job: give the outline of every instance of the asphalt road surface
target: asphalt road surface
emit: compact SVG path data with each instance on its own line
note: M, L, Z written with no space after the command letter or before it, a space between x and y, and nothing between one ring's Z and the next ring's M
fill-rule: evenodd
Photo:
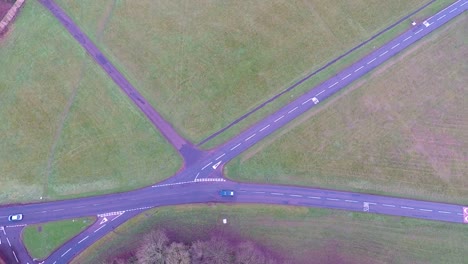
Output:
M128 192L92 197L43 203L3 206L0 211L0 248L8 246L11 250L5 254L19 263L33 263L22 246L10 242L19 240L18 231L23 225L92 215L98 215L98 220L94 225L62 246L46 259L44 263L67 263L80 252L119 225L140 212L154 207L171 205L214 202L225 203L253 203L316 207L400 216L456 223L468 223L468 209L460 205L422 201L384 196L301 187L238 183L215 177L221 175L223 165L256 143L337 92L407 47L466 10L468 1L460 0L370 54L258 123L223 145L217 148L191 164L175 176L157 185ZM162 127L166 137L179 150L188 145L193 152L192 145L179 136L171 137L172 127L160 117L157 113L112 66L89 40L65 14L55 6L53 2L46 0L40 0L60 21L82 45L86 44L88 51L108 73L127 88L122 88L126 94L135 98L138 106L158 128ZM22 213L25 219L20 222L21 226L13 225L7 219L8 215ZM236 191L235 197L231 198L220 197L218 193L220 189L231 189Z

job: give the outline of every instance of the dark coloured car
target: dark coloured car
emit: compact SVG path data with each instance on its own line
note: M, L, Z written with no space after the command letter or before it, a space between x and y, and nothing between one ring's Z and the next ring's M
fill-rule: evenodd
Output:
M220 193L221 196L224 197L233 197L234 195L234 191L232 190L221 190Z

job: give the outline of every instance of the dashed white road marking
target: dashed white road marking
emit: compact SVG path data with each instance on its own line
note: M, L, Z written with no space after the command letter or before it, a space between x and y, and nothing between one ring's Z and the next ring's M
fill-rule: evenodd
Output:
M17 263L19 263L19 259L18 259L16 254L14 250L12 251L14 256Z
M349 74L347 75L340 80L344 80L351 76L351 74Z
M51 210L54 212L63 211L65 209L54 209L56 210Z
M460 7L463 6L468 3L468 2L464 2L464 3L460 5Z
M389 207L395 207L395 205L386 204L382 204L382 206Z
M326 91L324 90L322 90L322 91L316 94L316 96L318 96L324 92Z
M376 205L377 203L370 202L366 202L370 205Z
M414 33L415 35L421 32L423 29L421 29L419 30Z
M387 52L388 54L388 50L386 50L386 51L380 54L379 57L380 57L386 54Z
M401 44L399 43L395 45L390 48L393 49L399 46Z
M443 15L437 19L437 21L445 17L447 15Z
M363 66L360 67L353 72L358 72L359 71L363 68L365 67Z
M341 199L331 198L326 198L326 200L337 201Z
M90 237L88 236L86 236L86 237L79 241L78 244L82 243L84 241Z
M369 64L376 60L376 58L373 59L366 63Z
M94 233L98 232L98 231L103 228L108 224L103 224L103 225L99 227L99 228L94 231Z
M288 196L295 197L302 197L302 195L298 195L292 194Z
M345 202L357 203L359 201L351 200L345 200Z
M238 144L229 150L231 150L231 151L235 149L241 145L241 143Z
M201 169L203 170L207 167L211 165L213 163L211 162L207 164Z
M86 206L75 206L77 207L72 207L77 209L80 208L84 208Z
M448 12L451 13L457 10L457 8L455 8L451 10Z
M244 140L247 141L254 137L256 134L255 133L253 134Z
M276 122L280 120L285 116L283 115L281 116L275 120L273 121Z
M335 83L329 86L328 88L331 88L338 84L340 82L335 82Z
M255 191L253 193L259 194L263 194L266 192L260 191Z
M426 209L418 209L421 211L431 212L434 210Z
M64 257L70 250L71 252L71 248L69 248L66 252L61 255L61 257Z
M285 195L282 193L271 193L269 194L276 195Z
M302 105L303 105L312 100L312 98L309 98L309 99L303 102Z
M11 247L11 244L9 238L7 236L6 240L7 240L9 246Z
M309 196L306 198L315 199L321 199L321 197Z
M402 209L407 209L412 210L415 209L411 207L401 206Z
M158 187L162 187L169 186L178 185L192 183L196 182L194 181L187 181L185 182L170 183L166 184L154 185L152 186L153 188ZM198 173L197 176L198 178ZM137 199L132 199L135 200Z
M437 211L440 213L446 214L450 214L452 212L444 211Z
M288 111L288 115L289 114L293 112L299 108L297 107L293 108L292 110Z
M406 38L402 41L404 42L410 39L411 38L413 37L411 36L410 36Z
M267 125L258 131L260 131L261 132L271 126L270 125L269 123L268 125Z
M218 156L215 160L217 160L223 157L224 155L225 157L225 153L221 154L223 155Z
M464 215L461 213L457 213L457 215Z

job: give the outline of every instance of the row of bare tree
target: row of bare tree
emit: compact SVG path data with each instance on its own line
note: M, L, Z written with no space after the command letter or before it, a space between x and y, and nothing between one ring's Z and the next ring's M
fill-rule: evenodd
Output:
M206 241L202 241L198 240L189 245L177 242L170 242L164 230L158 230L150 232L144 237L143 241L134 254L130 259L116 259L109 263L116 264L204 264L277 264L278 262L275 258L268 256L258 247L253 242L249 241L238 243L234 245L227 240L220 237L212 237Z

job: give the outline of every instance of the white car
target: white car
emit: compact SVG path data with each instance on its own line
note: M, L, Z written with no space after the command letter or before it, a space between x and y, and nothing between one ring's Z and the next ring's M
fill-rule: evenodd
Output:
M315 97L313 97L312 100L314 104L318 104L319 102L319 100Z
M17 214L13 215L10 215L8 218L9 221L21 221L23 217L23 215L21 214Z

